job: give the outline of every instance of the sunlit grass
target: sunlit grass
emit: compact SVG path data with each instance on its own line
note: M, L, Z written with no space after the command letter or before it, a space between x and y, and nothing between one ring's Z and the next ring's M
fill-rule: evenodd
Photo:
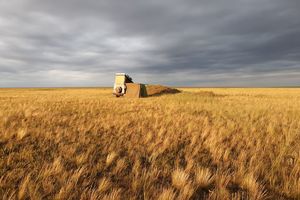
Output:
M292 88L287 89L241 88L181 88L183 93L138 99L114 98L111 93L111 89L97 88L86 89L61 89L0 89L0 199L154 199L290 199L300 199L300 89Z

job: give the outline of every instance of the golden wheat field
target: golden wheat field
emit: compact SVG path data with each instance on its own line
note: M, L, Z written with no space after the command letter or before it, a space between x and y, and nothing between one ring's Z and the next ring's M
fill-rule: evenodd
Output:
M111 88L86 88L60 89L0 89L0 199L159 199L163 200L184 199L300 199L300 89L295 88L283 89L247 89L181 88L181 93L139 99L121 98L113 98Z

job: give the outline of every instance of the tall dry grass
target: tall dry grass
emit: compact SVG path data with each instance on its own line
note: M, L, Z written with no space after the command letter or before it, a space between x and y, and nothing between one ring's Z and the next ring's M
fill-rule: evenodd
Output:
M132 99L112 98L110 89L0 89L0 199L186 199L300 199L300 89L182 89L183 93L142 99Z

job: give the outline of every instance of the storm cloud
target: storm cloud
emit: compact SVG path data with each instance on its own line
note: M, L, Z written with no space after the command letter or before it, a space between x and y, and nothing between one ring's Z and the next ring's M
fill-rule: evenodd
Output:
M151 1L129 0L112 0L108 1L96 0L21 0L11 0L9 1L0 1L0 87L95 86L111 86L115 72L125 72L131 75L136 82L158 83L176 86L300 86L300 0L294 0L177 0L155 0Z

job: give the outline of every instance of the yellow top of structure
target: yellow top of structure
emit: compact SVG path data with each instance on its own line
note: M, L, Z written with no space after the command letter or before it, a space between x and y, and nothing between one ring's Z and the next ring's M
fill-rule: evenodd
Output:
M133 82L131 77L128 75L124 73L116 73L115 76L115 84L119 85L122 84L127 83L131 83Z

